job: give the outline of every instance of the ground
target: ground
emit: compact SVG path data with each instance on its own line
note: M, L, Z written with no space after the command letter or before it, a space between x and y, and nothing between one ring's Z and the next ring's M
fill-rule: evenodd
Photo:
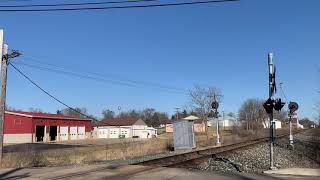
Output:
M147 141L152 139L140 139L136 138L138 139L95 139L77 140L67 141L54 143L56 142L48 143L35 143L15 144L6 144L4 147L4 152L18 152L23 151L27 149L32 150L39 150L60 149L68 148L87 147L94 146L109 145L114 144L127 143L141 141Z
M252 173L260 173L264 171L269 169L269 143L262 143L246 149L241 149L230 152L223 154L221 154L207 160L207 161L197 164L195 164L193 169L197 170L218 172L225 173L237 173L241 172ZM320 129L313 129L294 136L294 145L295 145L293 150L287 147L288 143L288 137L280 138L276 140L274 148L274 156L275 166L280 169L287 168L320 168L320 142L313 142L305 141L307 137L312 140L315 139L314 136L318 137ZM304 139L300 139L301 136Z
M224 174L204 172L198 172L190 171L186 169L172 168L158 167L136 166L112 166L108 164L102 164L98 165L86 165L74 167L74 166L42 168L34 168L12 169L4 169L0 170L0 179L26 179L30 180L37 179L76 179L83 180L87 179L94 180L102 179L129 180L176 180L205 180L220 179L224 180L243 179L257 179L261 180L276 179L316 179L319 177L307 176L277 175L275 174L250 174L246 173L229 175L231 174Z

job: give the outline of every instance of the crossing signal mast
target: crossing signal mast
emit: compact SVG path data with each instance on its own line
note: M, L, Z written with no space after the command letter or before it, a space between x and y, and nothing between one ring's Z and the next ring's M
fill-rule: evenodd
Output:
M281 98L275 99L273 97L276 92L276 71L275 67L273 63L273 54L269 52L268 57L269 79L269 97L265 103L263 105L266 111L269 116L269 120L270 136L270 169L275 169L274 162L273 150L274 144L274 134L275 122L273 118L273 110L280 111L282 111L281 110L285 104L285 102L282 102Z
M216 145L219 146L221 145L220 139L219 128L219 114L218 110L219 106L219 103L216 98L216 95L214 95L214 99L212 103L211 102L211 106L213 113L213 117L216 118L216 134L217 138L216 141Z
M289 127L290 131L289 140L289 146L292 150L294 147L293 139L292 130L292 116L293 116L295 111L297 111L299 107L297 103L295 102L291 102L288 104L289 114L288 112L289 120Z

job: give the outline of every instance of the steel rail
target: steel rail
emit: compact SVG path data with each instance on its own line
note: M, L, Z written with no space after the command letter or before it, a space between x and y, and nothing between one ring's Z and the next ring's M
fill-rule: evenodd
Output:
M269 141L269 137L261 137L263 138L252 139L254 140L244 141L240 142L221 146L216 146L212 147L202 148L201 149L188 152L181 153L155 159L143 161L144 162L135 163L132 165L136 165L155 166L170 167L196 160L212 156L223 153L225 153L236 150L244 148L265 142ZM277 138L281 138L286 136L290 133L284 133L276 135ZM294 131L295 134L303 131L305 130Z
M161 167L171 167L179 165L184 165L191 161L198 160L204 158L210 157L218 154L225 153L243 148L250 147L250 146L265 142L269 140L269 137L261 137L263 138L252 139L254 140L244 141L240 142L221 146L217 147L211 147L203 148L189 152L182 153L154 159L150 160L146 160L141 162L129 164L132 165L137 165L150 166L145 169L141 169L135 170L125 174L117 175L117 177L124 177L129 176L133 174L139 173ZM114 169L111 167L107 166L81 172L77 172L63 175L55 177L55 179L68 179L88 175L93 173L100 172L107 170ZM281 138L286 136L290 133L283 133L276 136L277 138ZM294 134L301 132L305 130L293 131Z

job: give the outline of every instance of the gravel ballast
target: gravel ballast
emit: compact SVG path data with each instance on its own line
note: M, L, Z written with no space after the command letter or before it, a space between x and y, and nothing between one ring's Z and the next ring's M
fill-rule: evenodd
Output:
M195 170L209 171L213 171L223 173L237 173L241 172L250 173L260 173L269 169L269 146L267 142L262 144L254 145L247 149L242 149L236 150L227 154L217 155L216 157L212 158L205 162L195 166ZM274 154L275 166L280 169L285 168L320 168L320 164L310 158L306 156L306 150L297 149L299 150L290 150L284 145L279 141L274 148Z

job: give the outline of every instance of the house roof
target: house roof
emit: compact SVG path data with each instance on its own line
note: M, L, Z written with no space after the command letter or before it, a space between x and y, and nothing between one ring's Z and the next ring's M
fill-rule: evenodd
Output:
M34 118L51 119L59 119L76 120L89 120L91 121L93 119L77 118L79 117L66 116L62 114L53 114L47 113L33 112L15 111L5 111L5 114L9 114L14 115L25 117Z
M99 121L96 126L129 126L133 125L139 120L141 119L135 118L113 118L111 119L107 119Z
M199 119L195 120L191 120L195 123L193 124L202 124L203 122L203 120L202 119ZM168 120L167 119L166 124L173 124L173 121L172 120ZM177 120L180 121L188 121L185 119L180 119L182 120Z
M182 119L187 120L198 120L201 119L195 116L191 115Z
M168 119L164 119L166 120L161 120L161 124L172 124L172 120Z

